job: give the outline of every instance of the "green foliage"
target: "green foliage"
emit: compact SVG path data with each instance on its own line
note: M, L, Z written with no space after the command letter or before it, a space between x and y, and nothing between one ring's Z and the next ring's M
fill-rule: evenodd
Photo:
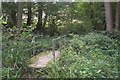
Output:
M44 37L40 37L36 38L35 44L35 48L36 52L37 53L48 50L51 50L51 42L53 38L48 36L42 36Z
M30 55L30 52L32 51L26 50L31 46L29 44L31 43L24 41L25 42L21 41L14 41L10 40L6 42L3 42L3 52L2 50L3 54L2 52L3 67L3 78L10 78L8 77L17 78L15 77L19 78L20 76L20 72L22 69L26 69L27 67L27 63L28 65L27 61Z
M52 36L55 35L71 33L78 34L82 34L90 32L92 30L103 30L105 23L104 4L102 3L97 3L93 2L87 3L65 3L67 2L59 3L52 3L54 2L49 3L43 2L45 3L23 3L23 11L22 16L23 14L22 23L22 27L18 28L20 29L19 40L15 40L16 33L17 27L16 29L17 19L17 7L18 9L17 3L13 2L3 2L2 5L2 11L3 13L1 17L2 21L3 37L2 50L3 68L2 73L3 71L3 78L11 78L9 77L18 78L25 74L23 72L27 73L28 66L26 65L30 62L28 61L30 57L34 56L33 51L34 50L35 50L35 54L37 54L43 51L51 50L51 42L53 38L53 37L46 36L42 37L38 37L36 38L34 43L31 43L33 36L35 36L38 34L33 34L33 32L36 33L35 30L37 23L39 22L38 17L38 8L40 7L43 13L40 14L45 17L47 18L42 18L42 25L38 26L39 27L43 27L43 34L50 35ZM61 56L58 62L52 64L50 70L47 72L47 70L42 70L36 71L36 75L38 76L42 75L42 76L46 75L46 73L50 73L46 76L51 77L62 77L66 78L71 77L73 78L78 77L82 78L91 77L98 77L96 78L106 77L110 78L115 77L113 78L118 77L117 65L119 66L117 62L117 57L119 60L118 53L119 55L120 36L119 36L115 34L106 36L99 33L90 33L90 34L83 36L76 35L72 35L72 39L70 39L68 44L67 46L63 46L63 50L62 51ZM31 21L31 25L27 27L28 9L30 6L32 11ZM116 10L115 12L116 3L112 3L111 6L112 6L113 16L114 17ZM112 39L112 38L116 38L117 39ZM114 18L113 21L115 21Z
M73 35L73 39L70 40L68 44L62 51L61 56L58 62L54 63L52 63L51 68L51 72L49 74L50 77L54 77L69 78L69 77L74 78L108 78L118 78L118 70L117 68L118 64L117 60L118 56L118 47L119 47L116 41L116 40L110 38L101 34L95 33L89 33L88 35L82 36L77 35Z
M8 68L3 67L2 70L2 78L20 78L20 72L21 68L17 69L8 67Z
M17 78L21 77L25 72L27 75L27 72L29 68L28 69L29 59L30 57L34 56L33 52L33 48L34 49L36 53L34 54L37 54L43 51L50 50L51 48L51 44L50 44L52 39L53 38L51 38L48 36L42 37L38 37L35 39L35 43L33 46L32 42L31 44L32 38L27 39L28 37L23 36L19 39L21 40L16 40L8 38L12 35L5 35L4 33L3 40L2 52L3 68L3 72L2 70L3 74L2 77L5 78ZM27 34L26 36L28 36Z
M23 9L23 17L24 17L22 21L22 28L24 28L27 30L25 31L32 29L31 31L34 31L35 27L36 27L37 23L38 16L36 16L38 11L37 9L40 5L45 14L41 14L45 17L45 15L47 15L47 19L45 21L44 17L42 20L42 24L44 24L44 22L46 22L44 26L41 26L45 29L44 30L43 32L48 35L51 34L55 35L61 33L63 33L63 31L62 29L61 31L59 27L64 26L66 27L64 28L68 28L67 32L79 33L79 34L84 32L88 32L95 27L98 29L103 29L104 25L104 8L103 3L70 3L56 3L50 2L52 3L22 3L24 4ZM6 23L4 23L7 22L7 25L10 28L12 28L16 22L16 21L11 20L11 18L14 19L16 19L11 17L18 17L14 15L11 16L12 12L16 12L17 11L17 3L12 2L10 3L2 3L3 9L3 16L2 20L4 21L2 25L6 26ZM30 5L30 4L34 4L35 5L31 5L32 12L33 15L31 17L32 22L30 27L29 28L26 24L28 19L25 18L28 17L28 9L27 9ZM75 20L79 21L77 22L83 22L81 23L73 23L71 22ZM52 21L53 17L56 20ZM7 28L9 28L8 27L4 27ZM57 30L58 28L59 28L59 30ZM59 21L61 22L56 22ZM65 33L66 29L64 32ZM18 13L14 13L16 14ZM60 25L57 25L58 24Z
M80 22L79 20L79 24L77 21L73 23L71 23L68 25L67 26L67 31L70 33L81 34L86 32L86 33L91 31L92 30L92 26L90 21L82 21Z

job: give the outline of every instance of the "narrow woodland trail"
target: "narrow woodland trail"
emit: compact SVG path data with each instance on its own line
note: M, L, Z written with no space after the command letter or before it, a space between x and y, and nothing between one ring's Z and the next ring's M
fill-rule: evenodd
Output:
M29 65L29 67L37 68L41 68L46 67L47 64L54 59L53 54L52 56L52 52L49 54L47 54L39 57L39 59L35 62ZM55 58L59 57L60 53L59 51L55 51Z

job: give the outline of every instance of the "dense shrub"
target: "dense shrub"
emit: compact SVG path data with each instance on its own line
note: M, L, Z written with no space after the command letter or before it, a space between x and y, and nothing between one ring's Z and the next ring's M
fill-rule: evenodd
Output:
M83 78L117 78L118 76L118 67L117 69L118 63L117 59L118 55L118 49L119 45L118 45L116 40L112 39L111 38L101 34L97 33L89 33L88 35L82 36L77 35L73 35L73 39L71 39L66 47L62 49L61 57L58 62L54 63L52 63L51 68L51 73L49 73L49 76L54 77L60 77L69 78L67 77L76 78L76 77Z
M43 51L50 50L51 50L51 44L52 46L51 42L53 38L48 36L47 36L40 38L36 38L35 45L34 43L35 47L36 53L39 53Z
M69 23L71 24L67 25L67 30L69 33L80 34L86 33L91 31L92 29L92 25L90 21L80 21L82 22L77 23L79 22Z
M15 77L19 78L20 76L20 74L21 70L25 70L27 67L27 63L28 65L27 61L29 58L32 51L28 50L26 50L30 47L29 43L30 45L30 42L24 41L17 41L9 40L6 42L3 41L3 47L2 54L2 58L3 62L2 60L3 66L3 73L2 71L3 75L2 74L3 78L10 78L8 77L17 78Z
M35 50L35 54L37 54L43 51L48 50L52 47L50 47L51 39L53 39L49 37L45 37L43 38L39 37L38 40L36 37L36 40L33 46L32 42L31 44L32 38L31 40L29 39L24 38L24 36L19 39L21 40L14 40L9 38L10 36L11 35L7 36L9 35L5 36L7 35L3 36L2 51L2 58L3 68L2 72L3 70L2 74L3 73L2 77L5 78L18 78L25 74L27 74L28 66L29 62L29 58L33 56L34 56L33 51L34 48Z

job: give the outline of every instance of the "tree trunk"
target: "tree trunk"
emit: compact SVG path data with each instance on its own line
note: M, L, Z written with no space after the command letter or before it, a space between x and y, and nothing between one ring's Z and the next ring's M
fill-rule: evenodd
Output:
M36 30L34 31L37 31L41 33L43 32L42 25L42 6L39 2L38 11L38 21L36 26Z
M12 28L13 26L12 22L11 13L8 13L8 17L7 21L8 23L7 28Z
M28 3L28 15L27 22L27 26L30 26L32 21L31 19L32 15L31 4L32 3Z
M113 27L112 15L111 6L110 2L104 2L105 9L105 13L106 23L106 29L108 32L112 32L111 31Z
M116 11L116 17L115 28L117 31L120 27L120 8L119 10L120 6L120 2L117 2Z
M44 19L43 28L45 27L47 20L48 14L46 10L45 13L46 14Z
M96 18L96 14L94 10L94 4L95 3L91 2L90 3L91 12L90 10L91 14L91 17L90 18L93 28L93 30L99 30L99 26L98 21L94 18Z
M21 35L20 34L20 30L22 25L22 13L23 7L22 6L22 2L18 2L18 6L17 15L17 36Z
M16 12L17 11L13 10L11 12L11 18L14 26L16 26L17 21L16 20Z

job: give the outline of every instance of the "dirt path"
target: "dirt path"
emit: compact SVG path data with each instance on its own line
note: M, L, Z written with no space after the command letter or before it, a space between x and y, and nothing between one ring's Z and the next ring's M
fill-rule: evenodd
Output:
M47 63L54 59L52 53L51 51L51 53L40 57L39 58L37 61L32 64L29 65L29 67L38 68L42 68L47 66L45 65L49 64ZM60 52L59 51L55 51L55 58L57 58L58 57Z

